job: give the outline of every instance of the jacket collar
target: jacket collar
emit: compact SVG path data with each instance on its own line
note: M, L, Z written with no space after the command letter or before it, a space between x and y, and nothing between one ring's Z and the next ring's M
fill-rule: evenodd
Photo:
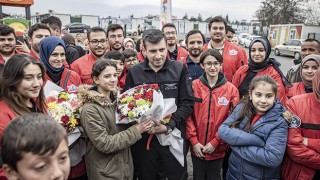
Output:
M94 103L98 104L102 106L111 106L115 105L116 101L115 100L111 100L111 97L108 97L103 94L102 94L97 91L95 86L84 85L80 85L82 86L79 86L78 91L79 100L82 105L86 103ZM117 94L114 92L110 95L113 96L113 94Z
M227 81L223 73L221 72L219 72L218 77L217 83L212 87L210 87L210 86L207 79L206 74L207 73L205 73L199 77L200 81L204 84L210 89L212 90L221 86L225 84Z

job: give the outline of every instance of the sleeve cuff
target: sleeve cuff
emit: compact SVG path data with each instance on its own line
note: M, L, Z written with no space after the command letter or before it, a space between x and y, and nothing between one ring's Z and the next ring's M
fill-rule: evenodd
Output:
M196 138L198 137L191 137L189 140L192 146L199 143L198 139Z

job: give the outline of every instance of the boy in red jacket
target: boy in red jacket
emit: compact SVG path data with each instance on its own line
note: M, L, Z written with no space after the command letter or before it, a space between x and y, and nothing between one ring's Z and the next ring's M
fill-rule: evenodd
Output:
M228 146L222 142L218 136L218 129L227 117L230 111L239 101L239 94L237 88L226 79L225 75L221 72L222 64L222 55L217 50L209 49L200 56L200 64L205 72L199 79L193 81L193 86L195 101L194 109L192 114L186 122L186 134L192 146L191 150L193 166L194 179L220 179L220 174L224 157Z

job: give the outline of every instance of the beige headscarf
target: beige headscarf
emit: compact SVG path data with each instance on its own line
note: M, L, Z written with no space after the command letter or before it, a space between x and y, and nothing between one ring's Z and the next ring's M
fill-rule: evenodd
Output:
M312 54L309 55L304 58L303 59L301 63L301 67L300 70L302 81L304 84L306 88L312 88L312 82L305 80L303 76L302 75L302 71L303 67L302 69L303 66L306 62L311 60L314 61L320 66L320 55Z

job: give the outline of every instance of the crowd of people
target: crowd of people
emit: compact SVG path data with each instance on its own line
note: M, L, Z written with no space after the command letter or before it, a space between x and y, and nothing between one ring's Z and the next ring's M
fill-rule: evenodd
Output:
M193 167L193 180L216 179L288 179L320 179L320 102L320 42L315 39L306 39L301 45L301 60L294 60L295 65L285 74L279 69L280 63L270 56L272 50L270 43L266 38L260 37L253 40L250 45L248 54L239 46L237 37L233 37L235 32L221 16L212 17L208 25L211 40L207 43L202 31L192 29L185 37L185 47L179 47L176 26L170 23L165 24L161 30L154 29L142 31L142 38L136 41L125 36L123 27L117 24L110 24L106 30L100 27L92 27L87 33L85 38L79 33L74 36L61 31L61 22L58 17L50 16L29 28L27 42L17 42L14 29L5 25L0 25L0 138L1 164L0 179L74 179L165 180L184 180L188 178L186 155L190 150ZM150 117L140 123L116 124L117 94L143 84L157 84L164 99L173 101L177 108L165 125ZM68 135L63 127L49 116L44 89L48 83L52 83L65 91L76 94L81 102L80 123L85 144L85 153L75 162L69 153L78 141L68 145ZM163 134L169 136L176 129L180 130L183 146L184 165L180 163L173 154L168 146L164 146L152 135Z

